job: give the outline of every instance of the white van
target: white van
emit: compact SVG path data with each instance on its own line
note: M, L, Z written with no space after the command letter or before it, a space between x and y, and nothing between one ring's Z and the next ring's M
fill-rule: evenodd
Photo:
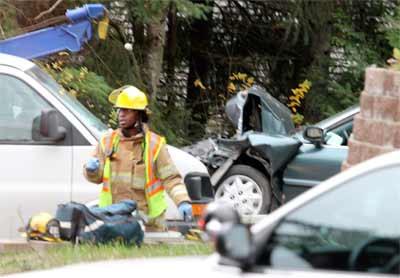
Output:
M90 203L97 199L100 186L87 182L82 173L84 163L90 156L102 133L108 128L75 99L71 97L48 75L32 62L21 58L0 53L0 213L0 239L19 237L18 228L23 227L33 214L43 211L54 213L58 204L68 202L72 200L83 203ZM198 160L192 156L174 147L168 146L170 154L181 173L183 177L192 177L198 174L208 177L206 167ZM175 206L170 206L167 214L169 218L179 217Z

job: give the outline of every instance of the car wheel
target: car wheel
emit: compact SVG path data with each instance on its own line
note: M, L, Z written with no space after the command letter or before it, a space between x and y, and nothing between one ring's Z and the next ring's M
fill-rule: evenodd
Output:
M219 184L215 194L215 199L225 200L232 204L235 209L242 215L255 215L268 212L271 204L271 195L270 184L265 175L255 168L245 165L234 165L224 176Z

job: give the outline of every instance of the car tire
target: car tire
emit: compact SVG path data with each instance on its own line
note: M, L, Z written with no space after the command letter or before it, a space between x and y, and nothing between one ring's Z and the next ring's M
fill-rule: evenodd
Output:
M240 164L232 166L229 170L223 177L218 185L215 195L215 198L225 200L231 203L238 212L242 215L251 215L264 214L268 212L270 208L272 199L271 192L270 183L266 176L263 173L256 169L247 165Z

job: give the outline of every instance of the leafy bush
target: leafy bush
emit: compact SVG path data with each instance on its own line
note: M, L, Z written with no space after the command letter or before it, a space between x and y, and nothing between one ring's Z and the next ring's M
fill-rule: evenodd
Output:
M0 36L1 34L0 39L4 39L11 36L14 33L18 30L18 26L16 18L16 10L10 4L0 0Z
M390 46L394 48L400 48L400 6L399 6L394 10L392 15L387 15L383 24L382 25L382 29L385 33L386 37L389 42Z
M322 58L319 64L313 67L306 75L313 83L310 93L306 100L306 115L307 122L313 122L334 114L358 102L360 94L363 88L365 70L368 66L373 65L382 66L387 53L390 48L385 42L384 33L368 25L375 24L384 14L374 16L376 20L371 23L366 23L362 21L356 22L347 9L354 8L351 4L349 8L345 6L337 10L335 14L332 26L333 30L330 42L330 53ZM371 30L374 34L369 34L367 30Z
M107 83L102 76L90 71L85 67L76 68L69 66L63 67L62 63L56 62L52 63L46 64L45 68L59 84L63 86L72 96L76 98L86 107L100 119L105 123L112 127L116 127L116 116L115 112L113 113L112 105L108 101L108 94L113 90Z
M397 7L391 16L387 16L382 28L383 31L385 31L386 37L389 42L390 46L394 48L393 51L392 58L388 59L388 61L387 61L390 66L390 68L396 70L400 70L400 7Z

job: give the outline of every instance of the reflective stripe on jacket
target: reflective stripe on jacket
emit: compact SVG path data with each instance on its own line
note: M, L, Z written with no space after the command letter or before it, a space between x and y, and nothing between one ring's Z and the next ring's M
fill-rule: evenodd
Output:
M100 143L102 150L105 156L104 168L103 173L103 179L102 177L103 186L99 198L99 207L103 207L108 206L112 204L111 181L111 157L117 150L119 141L119 137L117 132L115 129L111 134L111 136L104 135L101 140Z
M147 201L149 210L148 215L150 218L154 218L162 214L166 210L167 206L164 194L164 187L159 178L157 178L154 172L154 165L157 158L162 147L165 143L165 139L150 131L145 132L144 149L144 158L146 174L145 181L146 181L145 190L145 194Z

